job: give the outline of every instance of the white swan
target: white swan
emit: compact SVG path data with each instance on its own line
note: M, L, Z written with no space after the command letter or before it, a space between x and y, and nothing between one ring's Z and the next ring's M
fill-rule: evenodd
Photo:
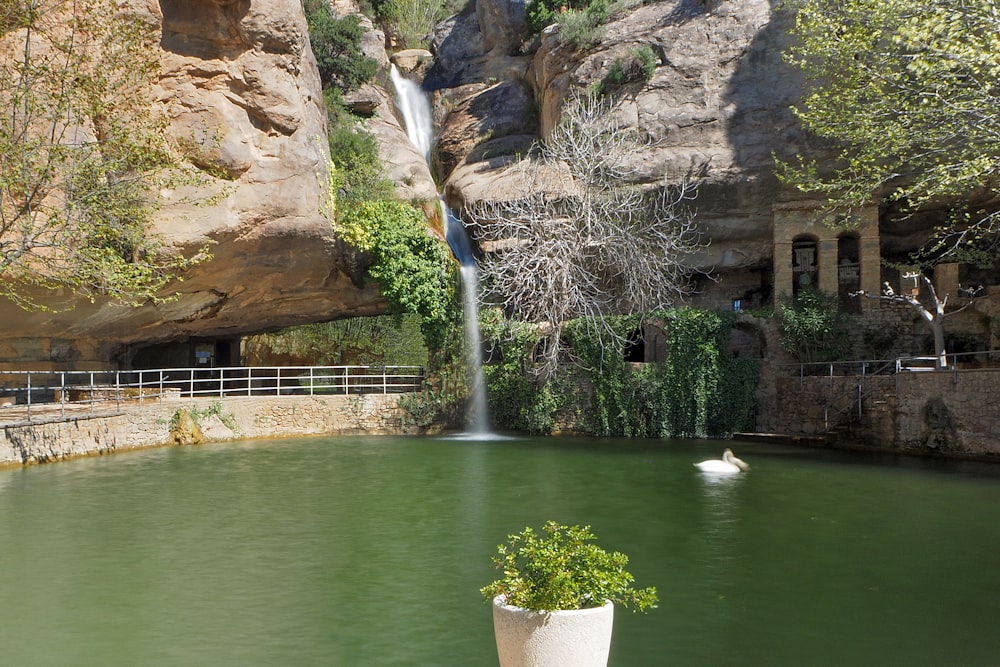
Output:
M724 452L722 460L717 459L704 461L694 464L697 467L703 472L721 474L733 474L749 470L750 466L745 462L734 455L731 449L726 448Z

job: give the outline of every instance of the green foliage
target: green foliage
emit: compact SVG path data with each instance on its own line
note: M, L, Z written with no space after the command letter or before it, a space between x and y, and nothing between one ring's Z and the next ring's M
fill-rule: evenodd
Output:
M1000 12L995 0L843 0L800 0L794 33L798 40L785 57L804 72L809 88L797 113L805 129L844 148L831 173L822 171L827 167L801 158L779 164L779 177L804 191L828 195L828 209L848 213L863 206L885 190L891 203L907 211L929 204L970 199L970 193L979 193L984 201L997 196L1000 167L1000 118L995 111L1000 102ZM973 207L945 223L930 254L967 250L983 239L995 241L999 218L996 207Z
M613 85L622 85L635 82L647 83L652 79L659 61L649 44L644 44L632 50L624 57L617 57L609 68L606 78L606 82Z
M560 42L581 51L589 49L597 45L603 36L603 26L607 21L609 14L609 8L606 0L593 0L585 9L577 10L572 9L558 14L559 36Z
M485 368L491 413L494 423L508 429L548 434L556 426L557 416L570 408L584 416L587 432L601 436L650 437L725 437L747 428L752 420L759 367L755 360L731 358L728 347L734 315L684 308L654 315L665 328L667 352L665 361L632 366L624 362L624 350L619 347L609 348L599 330L584 320L573 320L563 328L570 352L577 360L577 366L565 365L543 385L535 371L535 347L541 339L537 326L503 319L498 310L488 311L482 318L483 340L494 347L493 359ZM641 324L639 316L604 317L601 325L613 327L622 341ZM581 405L580 380L592 388L587 404Z
M778 312L778 324L781 335L781 347L802 362L832 361L842 359L849 349L848 327L846 316L838 312L838 301L836 296L828 295L819 290L811 289L800 292L796 299L782 303Z
M203 409L196 406L191 407L190 409L180 408L174 411L169 422L169 426L171 430L175 430L178 426L183 412L188 412L194 422L200 427L203 419L215 416L228 428L235 434L239 435L239 428L234 415L225 411L221 401L213 401L208 407Z
M338 198L347 206L367 200L380 200L391 199L394 195L394 185L384 176L377 138L362 126L358 119L344 109L339 92L335 89L329 89L323 92L328 118L328 143L332 162L338 176Z
M304 0L303 4L306 14L312 50L316 58L321 79L324 89L334 87L347 91L354 90L373 78L378 69L378 62L361 52L361 39L365 31L358 15L349 15L339 18L333 14L328 3L324 0Z
M482 588L481 592L488 603L499 594L505 596L507 604L535 611L553 611L601 607L608 601L642 612L655 607L658 599L655 587L640 589L633 588L634 576L625 569L629 561L625 553L607 552L595 543L596 537L588 526L565 526L549 520L544 527L545 536L539 535L529 526L517 534L508 535L508 543L498 545L498 553L493 559L494 567L504 573L503 577Z
M435 26L449 15L448 9L451 5L440 0L386 0L379 4L378 13L380 18L391 26L391 30L404 48L414 48L426 46Z
M444 245L428 234L426 219L420 210L400 201L364 201L344 209L334 225L346 241L358 249L372 254L374 259L368 274L379 283L383 295L388 299L392 314L415 313L421 317L421 326L428 348L442 347L449 329L456 320L454 291L456 283L455 265Z
M554 414L564 405L565 393L558 389L559 381L554 379L547 383L541 383L532 368L535 349L541 340L538 328L531 324L505 318L498 307L480 311L480 331L483 342L493 351L489 361L483 368L491 417L495 423L509 429L541 434L549 434L555 426Z
M209 257L205 248L189 259L170 252L150 229L157 198L150 194L192 181L175 167L179 160L165 138L166 117L155 112L147 97L159 73L154 31L139 16L122 11L110 0L56 1L40 12L36 5L8 0L0 5L0 29L23 28L17 35L5 35L18 56L0 63L0 215L0 293L25 308L46 308L30 285L49 290L67 289L89 298L109 297L129 306L171 298L162 292L186 268Z
M241 355L248 365L270 366L275 363L275 357L282 357L294 365L380 365L384 364L426 366L428 362L428 353L420 331L420 317L413 314L405 314L399 317L389 316L356 317L329 322L310 324L243 338Z

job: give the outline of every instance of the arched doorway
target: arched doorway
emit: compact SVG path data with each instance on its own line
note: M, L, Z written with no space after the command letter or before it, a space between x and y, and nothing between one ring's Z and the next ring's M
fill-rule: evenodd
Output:
M818 287L818 242L815 236L807 235L801 235L793 238L792 247L793 296L797 296L802 291L806 289L814 289Z

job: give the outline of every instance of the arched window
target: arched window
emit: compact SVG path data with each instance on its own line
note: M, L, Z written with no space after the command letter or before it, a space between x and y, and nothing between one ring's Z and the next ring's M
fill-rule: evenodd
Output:
M802 290L818 287L818 243L815 237L804 235L793 238L792 247L793 295L797 296Z

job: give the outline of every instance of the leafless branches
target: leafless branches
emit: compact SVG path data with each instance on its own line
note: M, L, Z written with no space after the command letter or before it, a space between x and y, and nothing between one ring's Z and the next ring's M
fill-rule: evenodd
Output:
M510 175L516 185L508 193L480 201L465 212L473 235L487 252L480 266L486 301L501 304L509 316L546 324L551 339L546 346L545 370L553 369L559 351L558 338L563 322L580 317L601 332L605 344L622 342L602 321L606 315L649 312L671 307L692 290L693 254L704 246L687 203L697 195L693 177L650 189L636 185L633 163L639 149L648 144L635 129L627 126L602 97L586 96L568 100L561 122L531 158L520 163Z

